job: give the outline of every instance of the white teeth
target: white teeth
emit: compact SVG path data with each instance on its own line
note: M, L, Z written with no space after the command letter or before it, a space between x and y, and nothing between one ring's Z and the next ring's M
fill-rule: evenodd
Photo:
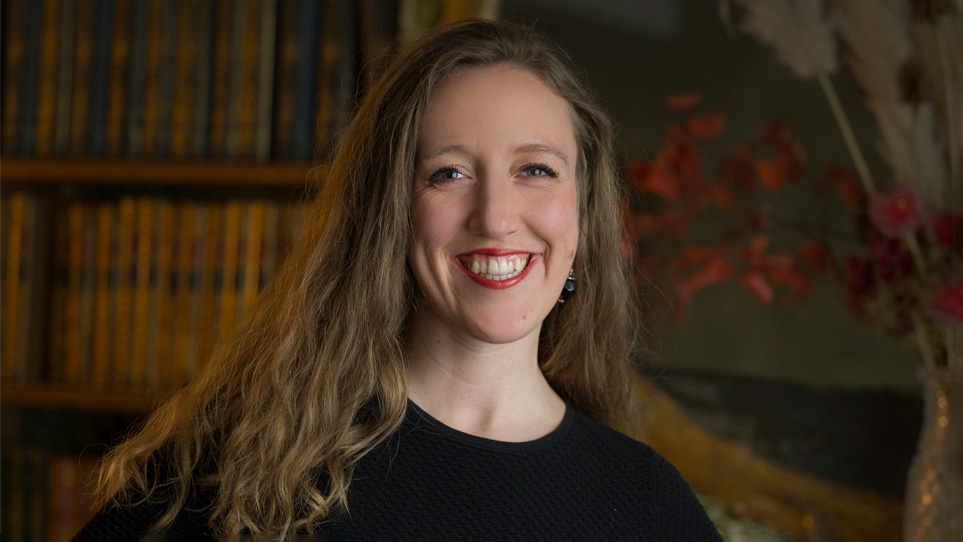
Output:
M472 273L483 277L490 280L502 281L517 276L528 266L529 260L529 256L518 254L513 254L505 257L486 257L478 255L473 255L462 259L462 264Z

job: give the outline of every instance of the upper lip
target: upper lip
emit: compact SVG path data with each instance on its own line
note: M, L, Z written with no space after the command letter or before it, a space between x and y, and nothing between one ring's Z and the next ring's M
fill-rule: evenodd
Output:
M491 256L504 256L514 254L534 254L528 251L508 248L480 248L458 254L457 256L465 256L475 254L479 254Z

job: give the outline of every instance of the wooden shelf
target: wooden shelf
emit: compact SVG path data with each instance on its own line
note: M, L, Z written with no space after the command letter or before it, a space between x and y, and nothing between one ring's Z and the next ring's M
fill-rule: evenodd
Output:
M295 187L304 186L313 168L308 163L237 163L206 161L193 162L108 160L92 159L28 159L3 156L0 160L0 178L5 182L16 182L41 184L70 183L117 185L153 185L262 186Z
M94 390L53 386L35 385L31 386L4 387L0 388L0 402L4 405L43 408L82 410L89 411L93 410L136 413L147 413L154 409L165 399L170 396L170 392L160 392L156 390L118 390L114 389Z

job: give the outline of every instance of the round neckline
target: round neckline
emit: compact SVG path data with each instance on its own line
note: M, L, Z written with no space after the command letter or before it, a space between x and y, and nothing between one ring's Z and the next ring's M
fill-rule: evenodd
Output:
M451 427L433 417L410 399L408 399L408 411L406 418L417 427L419 422L422 422L445 437L458 442L479 448L497 452L510 453L527 453L547 448L553 445L567 433L571 426L574 419L574 408L567 400L565 404L566 408L563 418L557 427L545 435L529 441L516 442L495 440L466 433Z

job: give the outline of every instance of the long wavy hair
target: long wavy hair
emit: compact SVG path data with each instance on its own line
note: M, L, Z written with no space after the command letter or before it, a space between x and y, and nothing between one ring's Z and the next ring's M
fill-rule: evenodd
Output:
M212 497L206 508L212 530L223 540L236 540L243 531L284 535L347 511L347 491L355 463L401 425L406 408L404 329L416 295L410 271L399 273L410 239L410 205L419 122L434 87L457 70L503 64L525 69L570 103L579 151L577 164L580 239L575 261L578 293L572 300L553 309L541 327L538 364L558 394L595 419L630 434L636 434L640 416L631 391L634 295L620 254L620 185L613 164L611 124L570 67L563 52L525 27L485 21L469 21L440 29L403 50L362 102L326 171L300 242L239 330L221 344L195 379L154 412L137 433L106 455L97 486L103 505L125 506L148 501L160 502L166 511L153 528L164 529L201 491Z

